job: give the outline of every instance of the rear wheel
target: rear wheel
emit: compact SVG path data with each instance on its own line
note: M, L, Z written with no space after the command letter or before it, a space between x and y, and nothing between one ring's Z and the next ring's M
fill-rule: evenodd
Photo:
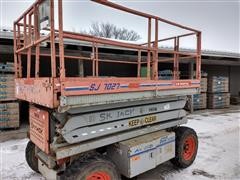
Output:
M103 156L99 155L95 155L95 156L87 158L88 159L80 159L75 161L69 166L61 177L62 180L64 179L69 180L120 180L120 176L118 172L114 163L107 159Z
M198 140L196 132L192 129L187 127L179 127L175 130L176 136L175 158L170 161L176 166L181 168L185 168L189 166L193 163L195 159L197 154L198 144Z
M30 168L36 172L39 172L38 167L38 160L35 155L35 144L31 141L29 141L26 147L25 152L25 158Z

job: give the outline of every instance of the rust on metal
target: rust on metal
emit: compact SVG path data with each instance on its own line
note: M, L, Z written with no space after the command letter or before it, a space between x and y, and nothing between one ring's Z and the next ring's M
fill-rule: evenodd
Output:
M34 28L35 26L34 31L34 36L35 36L34 40L37 41L40 37L39 27L38 25L39 19L38 21L39 15L39 13L36 6L34 6ZM35 56L35 78L39 77L39 68L40 52L40 47L38 43L35 48L35 53L36 51Z
M55 52L56 54L55 45L55 31L50 31L50 35L51 49L51 69L52 77L55 78L56 76L56 59ZM50 2L50 27L51 29L55 29L54 22L54 1L52 0Z
M62 14L63 9L62 4L62 0L59 0L58 3L58 14L59 22L58 20L59 24L59 51L60 67L60 79L63 80L64 80L65 76L65 70L64 53L64 45L63 38L64 40L63 33L63 12ZM54 29L51 29L51 31L54 31Z
M96 68L95 65L96 65L95 62L95 53L96 55L95 49L95 45L93 42L92 47L92 52L91 56L92 64L92 76L95 77Z
M151 52L149 49L147 52L147 77L150 78L150 74L151 70L150 72L151 57ZM151 46L151 31L152 33L151 26L151 20L152 20L149 16L148 21L148 48L152 47Z
M15 81L15 94L16 98L25 100L31 103L35 103L49 108L53 108L57 106L53 106L59 103L58 102L58 101L54 95L55 93L56 95L55 87L57 83L57 81L52 78L17 78Z
M158 21L159 20L155 19L155 36L154 49L155 47L154 55L155 57L153 59L153 73L154 71L153 78L154 80L158 80L158 61L159 63L158 58Z
M96 63L96 77L100 76L99 75L99 59L98 54L99 54L98 50L98 46L99 45L95 44L95 50L96 48L95 52L96 50L96 55L95 59Z

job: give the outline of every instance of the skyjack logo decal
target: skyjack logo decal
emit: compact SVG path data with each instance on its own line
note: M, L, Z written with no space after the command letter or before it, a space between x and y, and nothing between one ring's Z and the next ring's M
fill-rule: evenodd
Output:
M121 89L128 89L126 88L133 89L144 88L151 87L155 87L172 86L189 86L192 84L201 84L198 82L192 82L194 83L188 82L183 82L169 83L164 83L160 82L162 83L131 83L127 84L113 83L93 83L88 86L81 86L65 87L64 91L97 91L101 90L105 91L109 91Z

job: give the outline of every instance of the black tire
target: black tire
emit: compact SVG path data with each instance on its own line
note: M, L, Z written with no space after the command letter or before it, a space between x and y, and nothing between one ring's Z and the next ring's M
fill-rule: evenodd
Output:
M120 176L114 163L113 163L105 157L101 155L94 155L94 156L84 159L80 159L73 162L65 171L60 177L61 180L88 180L90 176L91 177L93 177L89 179L95 179L104 180L109 178L109 180L120 180ZM103 177L109 177L107 178L103 179L105 178Z
M176 136L175 151L175 158L174 158L170 161L176 166L180 168L186 168L190 166L194 161L196 157L198 148L198 138L196 132L192 129L188 127L179 127L175 129Z
M25 158L30 168L34 171L38 173L39 173L38 166L38 160L35 155L35 144L31 141L29 141L26 147L25 152Z

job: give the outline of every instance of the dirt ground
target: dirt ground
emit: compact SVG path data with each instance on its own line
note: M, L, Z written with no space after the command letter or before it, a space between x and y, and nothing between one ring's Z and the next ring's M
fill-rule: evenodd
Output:
M192 127L197 132L199 139L199 145L198 154L193 165L192 165L186 169L176 169L171 163L167 162L161 165L156 168L138 176L134 179L141 180L187 180L198 179L202 180L209 179L229 179L234 180L240 179L240 136L239 132L240 128L240 106L234 106L229 109L217 110L210 110L198 111L188 116L189 121L186 126ZM0 143L0 180L23 180L27 179L32 180L44 179L42 176L32 171L28 166L26 162L24 153L27 141L27 139L17 139L15 140L10 140Z

